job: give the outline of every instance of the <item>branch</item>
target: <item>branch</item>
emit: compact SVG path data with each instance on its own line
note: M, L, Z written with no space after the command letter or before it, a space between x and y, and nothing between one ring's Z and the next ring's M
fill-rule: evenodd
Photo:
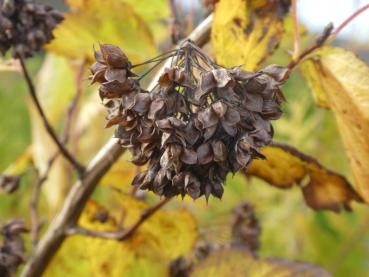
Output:
M333 29L333 24L329 23L324 29L321 35L318 36L313 43L309 46L302 52L300 54L296 59L292 59L290 62L287 66L290 72L311 53L322 46L327 40L330 36Z
M18 59L19 59L24 76L28 87L31 98L39 114L48 133L62 154L73 166L77 171L80 177L82 176L84 171L84 167L80 164L66 148L57 136L53 128L49 122L46 116L37 96L36 91L31 78L26 67L23 57L20 55L18 55Z
M338 36L336 35L349 23L355 18L363 12L369 8L369 3L368 3L356 11L340 24L335 30L332 34L332 37Z
M131 237L143 223L157 211L167 203L169 202L171 198L164 198L155 205L149 208L142 213L137 221L129 228L125 230L111 231L107 231L103 232L91 230L78 226L72 227L66 231L66 235L72 235L79 234L97 238L101 238L106 239L122 241L127 239Z
M291 61L287 66L290 72L301 62L310 54L317 49L323 46L325 42L333 40L341 30L351 22L355 18L360 14L369 8L369 4L365 5L356 11L345 20L333 31L334 28L332 23L330 23L326 26L321 35L317 37L314 43L308 47L300 54L295 58L297 41L296 40L296 32L298 32L296 13L296 0L292 0L293 15L294 27L294 33L295 39L294 48L295 46L293 57Z
M182 32L178 16L177 10L175 6L175 0L168 0L169 2L170 11L171 15L171 27L170 25L171 31L171 39L173 44L176 44L182 37Z
M112 138L102 148L88 165L82 179L77 182L72 188L67 196L62 208L51 223L45 234L39 243L33 255L26 264L21 275L23 277L38 277L42 275L50 261L56 253L66 237L65 231L71 226L75 225L88 200L93 192L99 181L125 150L117 143L117 140ZM190 34L189 38L200 46L204 45L208 41L210 34L210 30L212 19L212 15L210 15ZM170 58L153 78L148 88L151 89L155 86L159 77L162 73L165 67L170 65Z
M42 176L38 179L33 190L32 196L30 204L31 219L32 227L31 225L32 246L34 250L38 242L39 238L39 234L40 228L38 212L38 205L41 191L41 187L48 178L50 172L53 165L60 153L58 150L54 155L52 155L48 161L46 169ZM66 120L63 132L62 139L62 144L65 145L69 140L73 118L81 95L83 91L82 81L84 70L86 63L86 59L83 61L77 74L76 83L77 88L76 93L71 102L67 110Z
M292 60L296 60L299 56L300 50L300 37L298 21L297 14L297 0L292 0L292 14L293 26L294 44L294 49L292 57Z

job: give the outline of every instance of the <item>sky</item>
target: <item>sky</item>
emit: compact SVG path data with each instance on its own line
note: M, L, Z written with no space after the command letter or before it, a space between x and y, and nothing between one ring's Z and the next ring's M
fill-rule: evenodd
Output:
M329 22L333 22L334 26L337 27L347 18L353 13L361 7L369 3L369 0L297 0L297 7L298 17L303 24L308 27L308 29L314 32L320 32ZM343 29L338 38L357 40L361 42L365 42L369 44L369 9L362 13Z

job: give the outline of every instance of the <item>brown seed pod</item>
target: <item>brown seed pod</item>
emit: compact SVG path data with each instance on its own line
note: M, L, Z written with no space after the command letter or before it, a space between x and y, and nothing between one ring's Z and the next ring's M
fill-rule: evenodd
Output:
M18 54L28 58L41 49L43 45L50 41L53 37L52 30L64 19L63 15L51 7L52 6L37 3L31 0L0 0L0 52L4 55L11 47L15 58Z
M256 72L248 72L237 67L229 69L217 65L200 49L189 40L171 56L175 56L173 66L165 70L154 89L148 93L140 87L137 77L130 71L132 67L126 56L119 48L109 45L101 45L101 52L95 54L97 61L91 68L93 74L92 81L101 83L100 95L109 113L107 126L118 125L116 135L124 146L131 150L133 163L140 165L147 164L147 170L137 175L133 182L135 186L153 191L157 194L168 197L179 194L183 196L187 194L195 199L203 195L207 198L211 195L221 198L223 191L223 184L228 173L237 171L247 166L256 158L265 158L260 152L260 148L271 143L274 131L269 120L278 119L282 113L280 105L284 99L280 87L286 77L287 70L274 64Z

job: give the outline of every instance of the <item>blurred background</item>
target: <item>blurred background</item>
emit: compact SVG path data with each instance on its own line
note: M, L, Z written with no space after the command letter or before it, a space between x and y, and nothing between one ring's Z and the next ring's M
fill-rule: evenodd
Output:
M208 204L203 200L178 199L169 204L173 207L185 207L192 212L197 220L199 238L211 242L222 242L229 238L230 211L241 201L246 200L253 204L262 227L260 256L274 256L307 261L320 265L337 276L369 276L369 210L363 205L353 204L353 212L336 213L323 211L314 211L305 204L300 188L296 187L289 190L279 190L258 179L246 179L242 176L229 176L222 200L210 199ZM19 189L12 195L0 194L0 224L11 218L28 218L29 196L38 171L42 171L52 147L29 108L26 86L18 71L4 71L0 70L0 171L20 172L23 177ZM296 70L283 88L287 101L284 105L285 115L275 123L275 140L288 143L319 159L322 164L352 179L346 158L332 112L317 107L300 73ZM49 118L59 131L63 128L65 111L76 88L76 72L81 65L81 59L51 51L39 54L28 61L28 65L36 81L37 87ZM75 120L73 138L69 147L78 153L80 160L87 162L111 135L113 130L104 129L104 113L96 92L96 87L89 85L87 69L83 81L84 92L80 103L78 116ZM362 0L298 0L298 16L305 29L303 40L304 46L331 21L336 26L361 6L369 2ZM169 10L166 0L143 1L124 0L138 15L147 10L142 17L152 35L152 45L138 45L138 49L146 52L135 53L134 48L130 46L136 60L143 60L170 47ZM41 205L43 220L48 222L60 204L73 179L67 165L60 158L44 188ZM334 43L355 52L364 60L369 61L369 13L363 13L341 32ZM128 163L129 156L125 155L102 182L94 195L94 199L102 203L115 203L110 184L128 191L136 168ZM187 34L205 17L207 11L200 0L177 0L176 5L182 26ZM266 60L264 64L277 63L283 65L288 63L292 42L291 38L285 37L276 53ZM142 29L127 30L131 27L116 20L111 22L117 25L116 29L126 28L129 42L123 43L138 43L136 35L142 36ZM42 1L67 12L68 6L62 1ZM147 202L154 202L158 199L149 193ZM114 42L119 41L113 32L104 39L114 38ZM149 25L152 19L160 18L159 23ZM77 37L80 33L77 27L72 33ZM124 16L120 15L113 18L125 20ZM204 47L211 54L211 45ZM103 8L102 13L109 13L109 9ZM115 28L109 27L105 32Z

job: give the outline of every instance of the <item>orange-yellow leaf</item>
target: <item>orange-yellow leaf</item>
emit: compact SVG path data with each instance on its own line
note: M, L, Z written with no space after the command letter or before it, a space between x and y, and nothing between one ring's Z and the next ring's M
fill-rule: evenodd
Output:
M315 159L305 154L290 146L283 144L274 144L276 145L266 147L262 150L262 154L266 156L267 160L255 160L245 174L251 176L255 176L260 178L277 187L285 189L290 188L295 184L301 185L303 194L306 202L309 206L315 209L329 209L338 212L341 208L350 209L349 203L353 200L361 202L361 199L353 189L349 182L345 177L326 168Z

